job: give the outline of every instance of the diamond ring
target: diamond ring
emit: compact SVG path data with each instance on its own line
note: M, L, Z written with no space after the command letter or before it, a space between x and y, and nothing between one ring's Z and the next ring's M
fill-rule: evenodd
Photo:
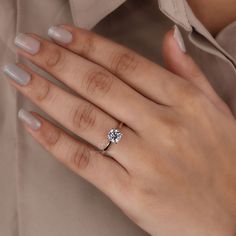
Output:
M119 129L123 126L123 122L122 124L121 122L118 128L112 128L108 133L107 137L108 141L107 145L103 150L102 152L105 153L111 145L111 144L116 143L114 144L118 144L122 138L123 135Z

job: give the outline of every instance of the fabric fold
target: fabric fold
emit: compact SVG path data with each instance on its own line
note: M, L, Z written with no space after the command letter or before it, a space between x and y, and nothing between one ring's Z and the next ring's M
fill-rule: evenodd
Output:
M106 16L112 12L126 1L127 0L98 0L100 1L94 0L88 0L84 1L74 0L69 0L71 8L71 10L74 22L75 25L89 30L91 29L100 21Z
M204 41L203 38L208 42L202 43L209 46L205 47L201 47L202 50L206 50L206 52L207 52L225 60L227 60L231 63L236 67L236 62L232 56L223 48L219 44L215 39L205 27L197 18L188 4L186 0L178 0L180 1L172 0L158 0L159 5L160 9L163 13L177 24L183 27L186 31L190 32L190 38L195 44L195 40L194 38L196 34L192 34L193 31L195 31L201 35L202 35L202 40L200 44L196 43L196 46L198 46ZM210 50L207 49L210 48Z

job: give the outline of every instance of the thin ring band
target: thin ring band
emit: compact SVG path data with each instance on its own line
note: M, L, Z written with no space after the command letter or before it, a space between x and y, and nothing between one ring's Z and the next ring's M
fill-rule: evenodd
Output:
M118 127L116 129L114 128L110 130L107 136L108 142L106 146L102 151L102 155L103 153L104 155L113 143L119 144L118 143L121 139L123 135L120 130L124 124L122 123L124 122L120 122Z

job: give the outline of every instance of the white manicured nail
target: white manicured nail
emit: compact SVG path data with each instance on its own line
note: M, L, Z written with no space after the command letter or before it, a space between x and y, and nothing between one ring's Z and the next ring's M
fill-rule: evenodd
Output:
M181 33L177 25L175 25L174 28L174 38L176 41L180 49L183 53L186 53L187 50L186 49L184 41Z
M37 130L41 127L41 122L29 112L23 109L20 109L18 113L18 115L19 119L28 125L31 129L36 131Z
M22 86L26 86L29 82L31 79L31 75L27 72L22 69L16 65L14 64L7 64L9 65L5 65L3 69L4 73L10 78L16 82L20 85Z
M37 54L39 52L40 48L40 42L34 38L28 35L24 34L19 34L15 39L15 45L29 53L33 55Z
M60 42L58 43L66 44L71 43L73 38L72 34L69 31L62 27L57 26L53 26L49 28L48 33L49 37L50 37L56 41Z

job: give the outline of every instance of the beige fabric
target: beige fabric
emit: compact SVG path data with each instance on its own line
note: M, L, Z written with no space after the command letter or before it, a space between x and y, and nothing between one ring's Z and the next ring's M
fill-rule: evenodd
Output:
M18 110L22 107L37 111L48 117L11 87L6 80L0 79L0 86L0 223L0 235L9 236L76 236L80 235L87 236L118 236L147 235L132 223L105 196L85 181L68 170L56 161L24 131L16 116ZM164 15L158 10L158 1L150 0L94 0L1 0L0 7L0 65L18 60L15 54L13 43L16 32L34 32L46 37L47 28L52 24L65 23L73 23L78 26L85 27L125 45L137 51L148 58L162 65L161 52L161 45L164 33L174 24L167 17L182 26L188 50L197 61L218 93L224 98L236 115L236 76L235 67L236 53L235 49L236 23L233 23L220 32L215 40L196 18L187 4L185 0L159 0L159 6ZM40 71L47 79L54 79Z
M96 0L92 0L84 1L86 0L81 1L75 0L69 0L71 5L71 9L75 24L78 25L83 28L90 29L94 26L103 18L114 10L127 0L124 0Z

